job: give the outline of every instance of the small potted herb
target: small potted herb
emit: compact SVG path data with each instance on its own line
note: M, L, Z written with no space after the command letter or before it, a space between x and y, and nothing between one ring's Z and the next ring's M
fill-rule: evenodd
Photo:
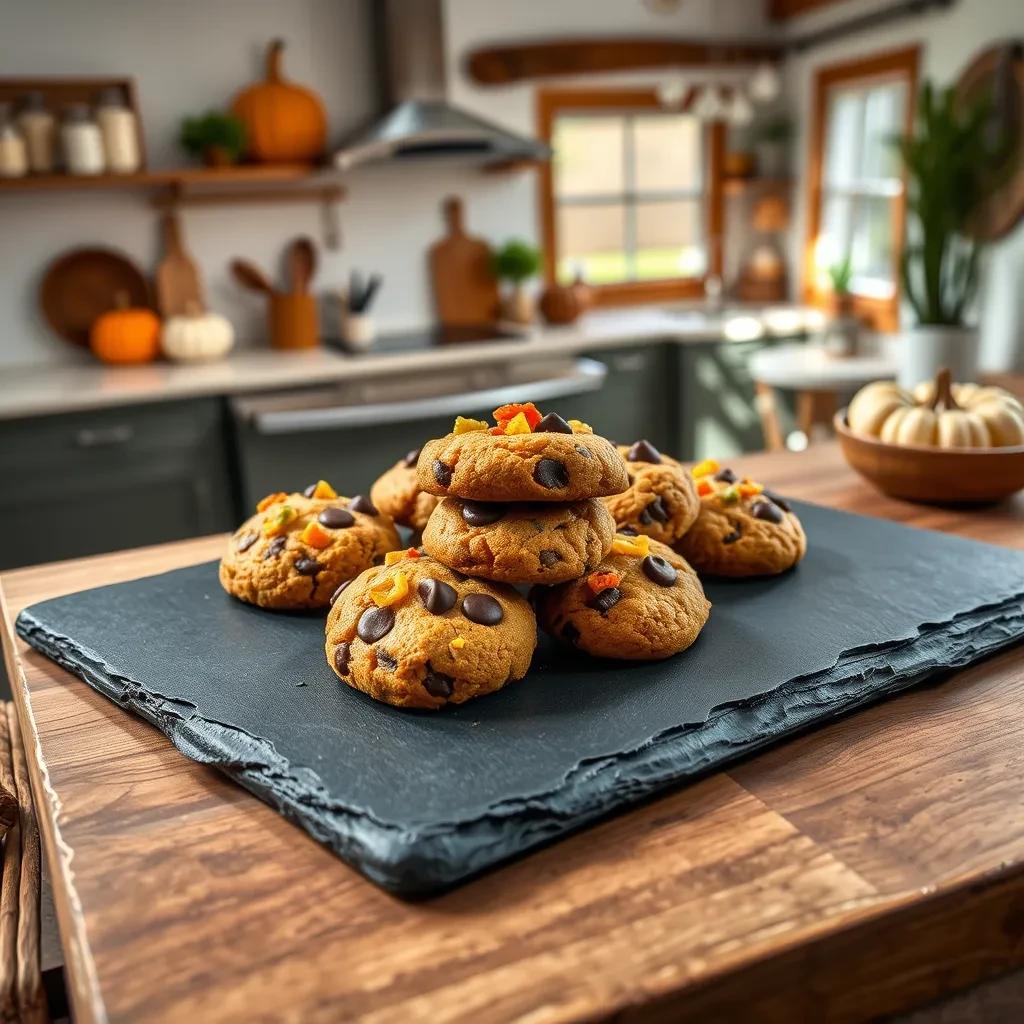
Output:
M853 297L851 291L851 286L853 275L852 258L848 253L843 259L833 264L827 268L827 273L831 287L833 311L834 315L838 317L851 316L853 311Z
M246 131L244 123L238 118L232 115L211 110L200 116L187 118L183 122L179 138L180 143L185 150L211 167L224 167L236 164L245 150L246 142Z
M537 248L521 240L510 240L494 253L493 268L495 276L501 281L510 282L511 288L503 301L503 314L506 320L525 324L533 321L535 314L535 305L533 297L524 288L525 283L538 273L541 262L540 253Z
M789 118L781 114L767 119L755 126L755 141L754 148L757 160L758 173L759 177L776 179L786 177L789 169L789 148L792 135L792 125Z

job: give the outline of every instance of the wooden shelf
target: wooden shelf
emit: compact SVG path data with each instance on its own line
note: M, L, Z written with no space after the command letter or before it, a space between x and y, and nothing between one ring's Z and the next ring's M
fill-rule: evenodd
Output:
M793 187L793 180L789 178L762 178L758 177L742 178L736 177L730 178L726 177L723 182L723 190L726 195L733 196L757 192L787 192Z

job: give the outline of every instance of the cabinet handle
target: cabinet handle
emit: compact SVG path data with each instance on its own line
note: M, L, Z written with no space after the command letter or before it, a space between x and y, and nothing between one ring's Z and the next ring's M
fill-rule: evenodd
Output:
M97 428L81 428L74 434L74 442L78 448L92 448L117 446L129 443L135 436L134 427L129 424L121 424L116 426Z

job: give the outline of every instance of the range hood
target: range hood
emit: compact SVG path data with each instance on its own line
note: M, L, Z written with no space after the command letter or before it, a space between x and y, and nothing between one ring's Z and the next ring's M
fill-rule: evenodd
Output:
M381 77L384 113L344 142L333 158L334 165L342 171L370 161L433 155L461 155L489 162L548 159L551 151L544 144L511 132L448 103L446 99L442 10L442 0L376 0L372 5L377 59Z

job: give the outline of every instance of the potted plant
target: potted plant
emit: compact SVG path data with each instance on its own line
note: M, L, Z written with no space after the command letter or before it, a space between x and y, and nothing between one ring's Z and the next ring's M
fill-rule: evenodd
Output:
M972 381L977 366L977 331L966 322L977 289L981 244L966 233L970 218L993 184L991 172L998 146L987 133L987 103L977 103L969 108L958 102L953 88L937 90L927 82L921 91L912 132L897 140L908 178L908 228L901 256L902 291L918 322L902 339L899 381L908 388L933 377L939 368L948 365L956 381Z
M833 315L837 317L850 317L853 313L853 298L850 288L853 275L852 258L848 253L844 258L828 267L827 272L831 288L832 298Z
M180 135L180 143L187 152L203 160L206 165L213 167L229 166L238 162L246 147L246 131L244 123L235 116L211 110L202 115L184 119Z
M507 242L494 253L493 267L496 278L511 283L511 289L505 297L503 304L503 315L505 319L518 323L530 323L534 318L535 313L533 297L524 289L524 284L538 273L541 261L539 250L525 241L513 239Z
M787 116L780 114L767 119L754 127L754 144L758 173L761 178L784 178L788 175L789 159L789 147L792 134L792 124Z

